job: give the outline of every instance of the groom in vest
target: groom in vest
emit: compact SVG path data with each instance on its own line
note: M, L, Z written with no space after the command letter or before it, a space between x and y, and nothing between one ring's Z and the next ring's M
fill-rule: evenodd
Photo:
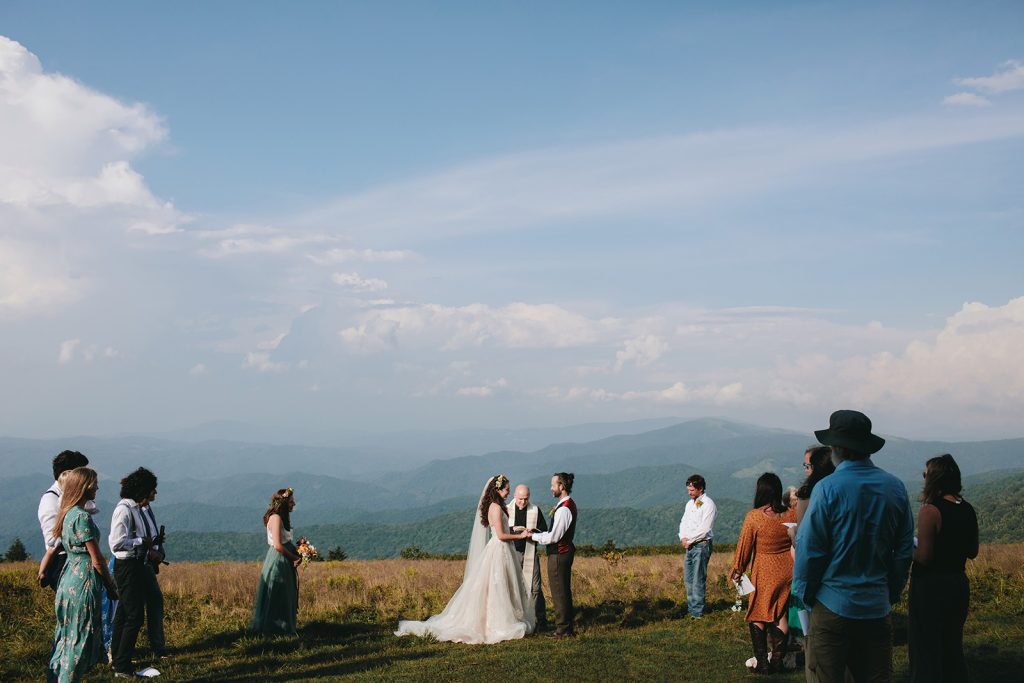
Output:
M547 545L547 568L550 590L555 613L555 631L550 637L561 638L574 636L573 619L574 614L571 587L571 572L575 550L573 542L578 515L576 506L570 495L574 478L574 474L561 472L553 475L551 483L551 493L558 501L553 511L552 527L550 531L533 534L532 539L538 543Z
M518 562L522 568L525 582L530 591L530 599L534 602L536 618L536 632L546 630L546 607L541 585L540 562L536 541L532 539L520 539L513 542ZM530 503L530 489L522 484L516 487L513 502L508 505L508 515L514 531L532 530L547 531L547 523L537 506Z

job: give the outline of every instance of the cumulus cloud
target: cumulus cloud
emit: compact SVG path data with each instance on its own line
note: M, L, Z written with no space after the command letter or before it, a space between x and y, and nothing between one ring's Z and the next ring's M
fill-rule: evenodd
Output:
M626 363L633 362L639 367L647 366L659 359L669 348L667 341L662 337L655 335L644 335L626 341L623 349L616 353L615 371L621 371Z
M73 360L76 348L80 345L80 339L70 339L61 343L58 358L58 362L61 364L68 364Z
M953 81L958 85L991 94L995 94L1024 89L1024 64L1016 60L1007 60L999 66L995 73L989 76L962 78L957 78Z
M961 92L948 96L943 99L943 104L954 106L979 107L986 107L991 106L992 102L985 97L975 93L965 92Z
M349 273L334 273L331 278L335 283L351 291L358 292L373 292L380 291L387 289L388 285L386 281L378 278L364 278L354 271Z
M276 362L271 360L271 354L266 352L250 352L246 354L242 367L248 369L254 369L261 373L280 373L285 371L289 368L290 364L286 362Z
M472 304L460 307L449 307L438 304L406 305L374 309L363 314L358 324L341 330L340 335L345 344L364 350L379 350L391 347L415 345L432 347L446 351L489 345L506 348L568 348L591 344L601 339L606 331L617 327L619 323L613 319L594 320L552 304L513 303L503 307L492 307L485 304Z

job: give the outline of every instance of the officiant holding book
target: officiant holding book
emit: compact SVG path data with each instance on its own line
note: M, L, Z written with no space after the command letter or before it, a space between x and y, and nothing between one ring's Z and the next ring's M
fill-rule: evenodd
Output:
M516 558L522 568L525 582L530 591L529 599L534 602L537 622L535 632L546 630L546 606L542 589L540 567L540 556L537 550L537 542L531 539L521 539L513 542ZM530 490L525 484L516 487L513 501L507 507L509 519L513 532L520 532L524 530L539 531L543 532L548 530L545 518L537 506L530 502Z

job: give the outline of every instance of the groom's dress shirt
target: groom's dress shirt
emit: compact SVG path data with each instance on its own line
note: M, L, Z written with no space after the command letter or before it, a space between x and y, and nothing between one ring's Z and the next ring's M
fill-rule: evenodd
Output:
M569 529L573 519L572 513L567 505L563 505L564 501L568 500L572 497L567 495L565 499L560 499L553 518L552 527L550 531L533 534L532 540L542 545L549 545L558 543Z
M697 499L689 499L685 507L679 528L679 539L688 538L691 544L703 541L711 541L713 537L712 529L717 515L717 508L713 500L705 494L701 494Z
M141 511L138 503L131 499L124 498L120 501L115 508L112 515L111 528L108 538L108 543L111 551L118 560L134 559L140 556L139 550L145 540L143 536L145 527L140 517Z
M50 548L57 547L61 542L60 538L53 538L52 533L56 518L59 514L61 489L55 480L53 485L44 493L40 500L37 512L37 517L40 524L44 542L44 548Z

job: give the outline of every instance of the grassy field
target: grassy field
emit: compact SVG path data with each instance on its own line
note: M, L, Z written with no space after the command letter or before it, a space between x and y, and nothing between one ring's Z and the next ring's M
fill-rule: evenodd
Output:
M440 610L461 580L462 562L438 560L349 561L312 564L301 571L299 637L268 640L245 634L259 569L255 563L204 563L171 565L160 573L166 600L166 637L176 656L156 664L168 681L282 681L320 679L363 681L478 680L511 677L521 681L562 680L729 681L757 679L742 668L751 651L742 614L729 611L734 595L724 579L732 554L714 553L709 570L709 616L699 621L686 619L681 556L578 558L573 576L579 638L557 642L538 636L492 646L472 646L391 635L399 618L423 618ZM1024 668L1024 545L985 546L979 559L971 564L972 608L966 627L966 647L974 681L1021 681ZM41 679L53 626L52 592L35 587L32 564L0 564L0 681ZM897 633L895 666L898 681L906 676L905 604L896 613ZM86 680L108 680L109 669L101 665ZM803 681L802 671L771 677L778 681Z

